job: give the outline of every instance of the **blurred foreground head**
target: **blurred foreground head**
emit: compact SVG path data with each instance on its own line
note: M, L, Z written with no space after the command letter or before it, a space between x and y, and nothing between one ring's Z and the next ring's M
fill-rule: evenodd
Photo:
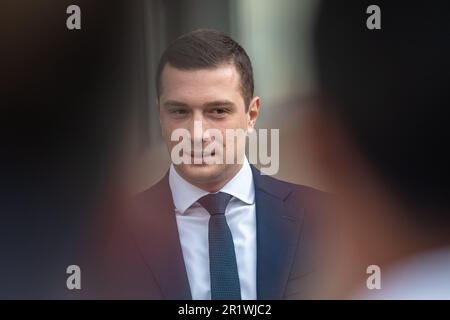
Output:
M67 8L72 2L47 0L34 3L17 1L6 1L0 13L0 28L2 43L0 85L3 93L2 98L0 135L2 150L0 165L0 298L60 298L77 294L66 289L66 267L73 264L84 267L82 256L96 244L89 236L96 223L106 221L97 213L112 197L125 143L125 134L131 111L130 101L132 77L131 65L133 49L131 39L131 4L108 3L108 7L88 1L78 1L77 5L81 8L81 30L68 30L66 26Z
M305 124L311 137L311 149L318 171L336 196L336 203L330 210L341 222L335 231L339 238L329 259L335 278L327 282L326 287L331 296L346 297L357 291L369 295L366 286L366 268L370 265L378 265L386 277L392 268L419 254L450 245L450 154L447 149L450 144L449 110L450 98L450 23L448 5L443 1L428 3L377 1L381 16L381 29L370 30L365 23L372 13L365 13L371 2L355 0L344 4L333 1L322 1L320 7L314 35L315 55L317 62L319 86L319 101ZM391 284L385 276L385 289Z

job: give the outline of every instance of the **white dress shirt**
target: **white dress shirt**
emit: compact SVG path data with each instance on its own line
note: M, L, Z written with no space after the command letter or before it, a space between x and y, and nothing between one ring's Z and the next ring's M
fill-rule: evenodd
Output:
M178 174L172 164L169 173L169 183L173 199L180 241L192 297L195 300L211 300L209 259L208 226L210 215L197 201L209 193L189 183ZM233 195L226 209L225 216L233 237L241 290L242 300L257 299L256 286L256 224L255 193L252 170L246 158L242 167L238 173L219 191Z

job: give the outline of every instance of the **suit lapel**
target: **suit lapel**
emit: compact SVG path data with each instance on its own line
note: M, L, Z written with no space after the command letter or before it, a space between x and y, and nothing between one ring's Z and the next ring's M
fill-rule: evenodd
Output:
M135 237L139 248L144 258L161 290L164 299L170 299L181 300L192 299L188 280L181 247L179 240L178 231L172 198L168 181L168 175L166 175L153 189L147 196L145 192L139 201L134 222Z
M296 249L298 243L302 212L297 212L302 208L291 208L284 202L292 191L292 189L274 179L267 176L263 176L256 168L252 166L255 188L255 196L257 228L257 299L282 299L294 258Z

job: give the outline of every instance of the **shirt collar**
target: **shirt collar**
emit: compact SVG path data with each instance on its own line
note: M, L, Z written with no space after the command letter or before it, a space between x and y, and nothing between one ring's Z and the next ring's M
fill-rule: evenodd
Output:
M172 194L173 201L176 209L183 215L189 207L190 207L202 197L210 193L193 185L180 176L172 163L169 170L169 184ZM243 165L236 175L219 191L221 192L225 192L242 201L248 204L253 204L254 202L255 194L252 171L247 158L245 158Z
M254 204L255 193L252 170L249 163L246 157L244 161L243 165L236 175L223 187L220 191L227 193L240 200L248 204Z

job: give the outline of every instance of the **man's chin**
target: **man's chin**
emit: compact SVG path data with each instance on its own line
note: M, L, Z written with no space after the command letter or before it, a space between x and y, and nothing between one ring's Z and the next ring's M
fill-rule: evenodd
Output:
M179 174L189 182L196 184L201 184L212 183L220 181L221 177L226 170L226 166L217 164L206 164L184 164L175 166Z

